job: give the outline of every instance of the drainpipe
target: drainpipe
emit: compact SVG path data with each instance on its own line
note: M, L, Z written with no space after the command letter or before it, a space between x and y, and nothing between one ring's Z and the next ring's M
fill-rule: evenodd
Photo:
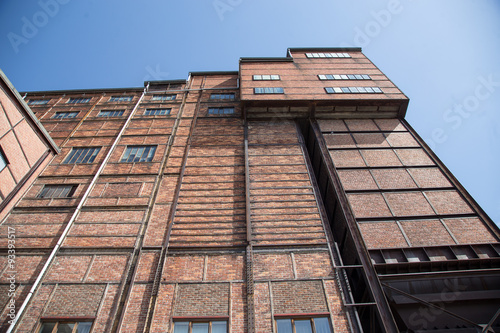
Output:
M144 97L146 92L149 87L149 82L139 99L115 140L98 170L94 176L91 182L63 232L38 276L20 308L16 316L6 333L10 333L13 331L19 320L22 316L30 300L36 291L42 280L46 272L52 263L58 251L65 239L88 197L104 168L111 156L120 139Z

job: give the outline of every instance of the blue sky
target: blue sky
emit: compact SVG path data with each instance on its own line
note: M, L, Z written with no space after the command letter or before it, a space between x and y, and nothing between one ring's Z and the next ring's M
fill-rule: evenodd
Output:
M500 2L493 0L474 1L466 0L364 0L348 1L326 0L297 1L289 0L184 0L180 1L146 0L142 1L120 0L95 1L91 0L3 0L0 4L0 66L19 91L142 86L144 80L186 79L189 71L237 70L239 57L284 57L287 47L344 46L361 46L366 55L411 99L406 118L496 223L500 223L500 177L498 172L500 159L500 25Z

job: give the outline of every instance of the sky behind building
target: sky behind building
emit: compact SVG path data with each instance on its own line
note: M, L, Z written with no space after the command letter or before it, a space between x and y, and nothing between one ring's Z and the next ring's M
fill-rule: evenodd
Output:
M0 66L19 91L31 91L131 87L141 86L144 80L186 79L190 71L237 70L239 57L283 57L288 47L312 47L361 46L365 54L411 99L406 118L496 223L500 223L500 177L498 171L500 159L500 66L500 3L494 0L475 2L464 0L423 1L383 0L359 0L350 2L327 0L300 1L226 0L143 1L115 0L104 1L62 0L19 1L5 0L0 3Z

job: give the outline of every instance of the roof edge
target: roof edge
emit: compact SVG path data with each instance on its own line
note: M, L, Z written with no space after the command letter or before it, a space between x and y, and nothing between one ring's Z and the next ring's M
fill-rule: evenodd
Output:
M148 81L144 81L144 86L145 88L148 84L152 85L171 84L186 84L187 82L187 80L183 79L175 79L173 80L162 80Z
M238 75L239 73L239 71L196 71L194 72L189 72L189 75L192 76L196 76L215 75Z
M320 51L335 52L362 52L362 48L360 47L293 47L287 49L287 55L289 55L291 51L292 52L316 52Z
M293 62L293 59L290 57L241 57L239 61L240 63L245 62Z
M13 85L2 70L0 68L0 78L8 89L7 93L10 91L14 98L19 104L22 110L27 114L28 118L38 130L44 138L48 144L50 149L57 154L60 152L60 149L54 141L41 123Z

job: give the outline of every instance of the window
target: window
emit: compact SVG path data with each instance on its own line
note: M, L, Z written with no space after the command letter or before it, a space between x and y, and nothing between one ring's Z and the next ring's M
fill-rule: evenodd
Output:
M234 100L235 98L235 94L233 93L228 93L224 94L220 93L215 93L217 94L211 94L210 97L211 100Z
M309 58L351 58L350 54L346 53L306 53L306 57Z
M6 158L4 153L2 149L0 147L0 171L4 169L7 166L8 162L7 158Z
M72 196L75 191L77 186L75 185L45 185L41 192L39 193L37 197L40 198L67 198Z
M80 112L56 112L52 118L53 119L62 119L75 118L78 114Z
M318 75L319 80L371 80L371 76L363 74L361 75L357 74L353 75L333 75L328 74L324 75Z
M253 75L253 80L280 80L280 76L278 75Z
M28 103L28 105L42 105L49 104L47 103L51 100L49 99L45 100L30 100Z
M228 107L230 108L208 108L208 114L234 114L234 108L232 107Z
M156 150L156 146L127 146L124 154L120 162L151 162L154 156Z
M165 109L161 109L157 108L159 109L146 109L144 115L148 115L149 116L154 115L152 116L161 115L169 115L171 111L171 108Z
M264 88L254 88L254 93L257 94L282 94L284 93L284 89L281 87L268 87Z
M153 95L152 100L155 101L163 101L174 100L176 99L176 95L175 94L171 94L169 95Z
M93 323L91 322L64 322L43 322L38 333L89 333Z
M99 147L96 147L92 148L73 148L69 155L66 158L63 162L63 164L73 164L88 163L92 163L99 152L101 148Z
M133 97L134 96L112 96L109 101L112 102L127 102L132 101Z
M86 103L90 102L91 98L70 98L67 102L67 103L72 104L77 104Z
M314 318L298 318L276 319L277 333L331 333L332 331L330 323L328 317L318 317Z
M227 333L227 321L174 321L174 333Z
M377 87L327 87L326 86L325 91L330 94L343 93L383 93L381 89Z
M118 117L123 116L124 112L124 110L101 110L97 116L100 117Z

